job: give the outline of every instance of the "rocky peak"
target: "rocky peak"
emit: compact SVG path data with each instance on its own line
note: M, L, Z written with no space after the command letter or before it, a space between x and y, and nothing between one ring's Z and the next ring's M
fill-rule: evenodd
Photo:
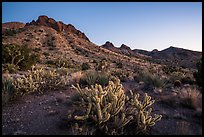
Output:
M85 39L89 41L89 40L84 33L83 33L75 28L73 25L69 24L67 25L60 21L56 21L52 18L50 18L44 15L41 15L41 17L40 15L36 21L33 20L32 22L28 23L26 23L26 26L33 25L45 26L50 27L54 29L59 32L65 31L67 33L73 33L77 35L79 37Z
M126 46L128 45L122 44L120 48L120 49L131 50L130 47Z
M108 49L112 48L116 48L115 47L111 42L107 41L106 43L101 46Z
M152 52L158 52L158 50L157 49L153 49Z

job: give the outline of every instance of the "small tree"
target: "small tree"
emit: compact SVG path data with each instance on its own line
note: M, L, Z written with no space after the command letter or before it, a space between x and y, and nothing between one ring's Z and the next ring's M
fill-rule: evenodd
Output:
M31 49L29 48L25 45L23 45L11 44L9 45L2 45L2 54L3 62L1 63L6 64L6 63L8 64L12 64L19 67L21 71L22 70L25 70L30 69L32 65L36 64L37 61L39 61L39 56L37 54L33 54Z

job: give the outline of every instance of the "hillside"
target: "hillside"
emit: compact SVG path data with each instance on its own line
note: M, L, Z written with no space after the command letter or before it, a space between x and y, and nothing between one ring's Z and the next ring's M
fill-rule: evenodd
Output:
M161 51L156 50L148 51L136 49L131 49L126 43L117 48L109 40L102 45L94 44L86 35L71 24L65 24L61 21L57 21L42 14L37 19L27 23L14 22L2 23L2 46L3 56L2 71L2 120L2 129L3 135L90 135L94 134L123 135L135 135L139 134L158 135L167 135L171 134L180 135L202 135L202 85L198 84L202 71L202 62L197 63L202 58L202 53L184 49L173 47L168 48ZM23 69L18 66L32 65L31 69ZM34 55L38 55L39 59L35 62L31 62L36 59ZM20 49L19 47L25 47L32 51Z

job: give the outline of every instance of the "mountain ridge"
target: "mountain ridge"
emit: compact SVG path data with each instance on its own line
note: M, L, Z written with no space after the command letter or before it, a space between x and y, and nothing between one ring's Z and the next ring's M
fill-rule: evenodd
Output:
M144 50L140 49L131 49L129 45L123 44L119 47L115 47L114 44L108 41L103 45L99 46L91 42L88 37L84 33L77 29L71 24L65 24L61 21L56 21L52 18L45 15L40 15L37 20L33 20L27 23L16 22L12 22L2 23L2 34L3 39L2 43L6 44L13 43L21 44L25 44L29 45L34 48L41 48L47 50L52 48L59 51L64 52L70 52L71 56L76 56L75 52L78 50L83 53L80 54L81 58L88 53L99 56L103 56L104 59L107 53L108 54L120 56L133 57L137 59L148 60L158 63L169 65L177 66L181 66L191 68L196 68L195 64L202 56L202 52L189 50L187 49L179 48L171 46L167 48L160 51L156 49L149 51ZM9 30L16 30L18 35L14 34L13 36L8 36L4 35L5 31ZM103 54L99 52L104 51L101 49L106 49Z

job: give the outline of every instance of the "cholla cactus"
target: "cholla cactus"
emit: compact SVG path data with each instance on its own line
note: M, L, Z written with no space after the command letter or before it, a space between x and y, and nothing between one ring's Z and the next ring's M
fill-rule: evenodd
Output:
M95 84L95 86L91 85L90 89L88 87L81 89L78 83L77 86L72 85L73 88L79 93L82 100L82 104L84 104L87 108L85 114L81 116L75 116L74 119L84 121L82 120L92 119L96 124L98 128L103 130L106 134L117 134L117 131L122 130L130 121L135 119L137 120L138 130L140 130L145 131L148 126L152 126L158 121L161 119L161 115L155 115L154 119L150 115L151 111L151 107L148 111L146 111L147 107L150 107L154 102L155 101L150 99L152 98L146 94L145 93L145 98L142 104L139 100L139 94L135 95L133 99L129 99L129 97L125 95L122 84L120 84L120 80L116 79L113 83L113 81L109 81L109 85L103 89L101 85Z
M45 90L48 89L53 89L57 87L65 86L67 85L68 75L66 75L62 76L57 73L56 70L46 70L46 68L41 67L33 66L31 70L27 71L29 72L25 74L21 77L17 78L14 82L14 84L19 94L23 95L22 94L31 92L40 91L40 92Z
M148 93L145 93L144 101L143 102L139 101L139 94L134 95L134 97L135 98L131 99L130 104L131 102L130 109L134 110L132 109L136 108L136 110L137 110L135 114L132 113L133 111L131 113L135 116L137 120L138 132L145 132L148 126L154 126L157 121L161 120L162 116L162 115L155 114L153 119L153 117L150 114L152 110L152 108L149 108L147 111L147 108L151 106L155 101L156 100L151 100L151 97L146 94Z
M88 118L90 118L96 122L96 123L102 127L104 127L104 124L110 120L110 119L114 119L114 121L113 126L114 124L116 128L119 128L127 124L132 118L132 117L125 118L125 114L122 114L122 118L118 116L122 109L125 103L125 96L123 88L119 80L114 83L111 81L109 81L109 85L103 89L101 85L96 84L94 87L92 84L91 88L85 87L87 88L81 89L79 85L77 83L77 87L73 86L72 87L76 89L81 96L84 102L85 101L86 103L88 108L86 114L82 116L75 116L76 121L77 120L84 120Z
M122 84L120 84L120 80L116 78L115 82L111 81L109 81L109 85L103 89L101 85L95 84L95 86L91 85L90 89L88 87L81 89L78 83L77 86L72 85L72 86L79 94L82 100L82 104L86 106L87 108L85 114L81 116L75 116L74 119L77 120L84 121L82 120L92 119L96 124L97 128L103 131L104 133L109 134L118 134L118 130L123 132L124 127L131 121L137 120L136 121L137 132L138 131L146 131L146 130L148 126L152 126L158 121L161 119L161 115L154 114L156 115L153 119L150 115L152 109L146 110L149 106L150 107L154 102L155 101L150 99L152 98L145 93L145 97L143 102L139 101L139 94L137 94L131 99L127 96L125 94ZM131 91L132 95L134 94Z

